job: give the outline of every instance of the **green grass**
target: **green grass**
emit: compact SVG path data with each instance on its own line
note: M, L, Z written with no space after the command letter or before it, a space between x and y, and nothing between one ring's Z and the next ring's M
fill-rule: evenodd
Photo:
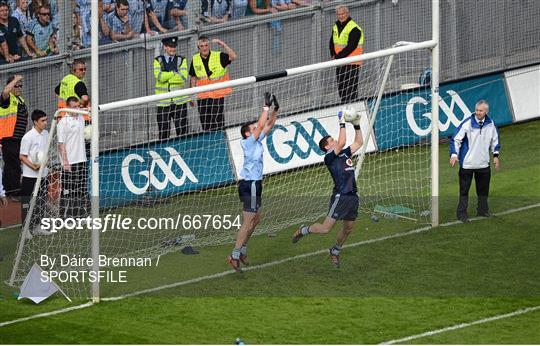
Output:
M344 249L341 270L332 269L325 254L309 256L237 275L230 275L114 302L104 302L86 309L0 328L0 343L214 343L231 344L238 335L248 343L377 343L510 312L526 307L540 305L540 268L538 261L540 245L539 207L498 217L433 229L420 233ZM540 147L534 139L540 131L540 122L536 121L500 129L502 145L501 170L492 175L490 206L495 213L540 202ZM231 246L204 247L199 256L185 256L176 252L162 257L158 268L129 269L127 285L103 285L103 296L112 296L229 270L224 260ZM540 343L539 311L523 315L414 340L410 343ZM250 258L255 265L327 248L334 243L335 231L327 236L310 235L294 245L289 242L292 229L285 229L273 238L258 235L250 243ZM12 289L3 284L0 288L0 322L69 306L63 298L56 296L39 305L17 301L11 297ZM347 243L363 241L418 228L418 224L409 221L382 219L375 223L362 218ZM453 221L457 199L457 168L451 169L447 161L447 145L441 146L441 222ZM16 243L16 230L0 231L0 252L11 253ZM7 257L1 264L0 276L5 280L12 262ZM469 204L472 216L475 200L473 196Z

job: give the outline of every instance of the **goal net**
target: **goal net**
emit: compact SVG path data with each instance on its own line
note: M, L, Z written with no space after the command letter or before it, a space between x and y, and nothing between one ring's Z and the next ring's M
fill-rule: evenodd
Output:
M430 67L430 52L425 46L395 54L391 66L388 53L370 53L362 64L290 69L285 77L277 74L256 78L232 89L224 98L224 122L200 115L201 95L190 91L191 97L199 106L188 103L169 104L167 119L170 129L166 132L158 124L158 112L163 116L163 101L141 103L134 98L131 106L100 112L99 145L99 197L90 198L90 160L78 166L76 172L67 172L62 163L62 149L59 142L63 119L51 128L51 144L47 153L47 174L36 195L32 197L34 209L24 224L12 278L13 284L20 284L34 263L39 263L42 255L57 259L62 255L84 258L91 257L91 232L83 221L81 229L67 219L90 216L90 203L99 203L101 226L99 253L111 257L156 257L189 246L225 245L233 240L242 220L242 206L238 197L237 183L243 162L240 129L242 124L256 121L261 113L264 91L275 94L280 104L277 123L263 141L264 155L262 219L254 234L289 232L297 225L319 220L327 214L333 183L324 161L324 154L318 147L319 140L327 134L336 138L339 131L337 113L346 107L355 109L362 114L361 125L365 146L354 159L358 170L357 183L361 204L358 222L367 222L371 215L390 218L397 222L413 220L422 223L430 222L431 199L430 194L430 86L418 84L420 75ZM90 297L90 283L70 281L58 284L73 299ZM43 218L58 220L56 232L41 229ZM92 269L74 262L61 269L79 271ZM347 123L347 146L354 140L353 126ZM207 104L210 112L219 113L220 104ZM423 131L421 135L411 130L411 125Z

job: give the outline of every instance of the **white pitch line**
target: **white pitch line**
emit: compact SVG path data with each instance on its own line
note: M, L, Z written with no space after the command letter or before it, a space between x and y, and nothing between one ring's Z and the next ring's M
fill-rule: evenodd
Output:
M67 312L81 309L89 307L93 305L93 302L88 302L88 303L61 309L43 313L38 314L9 321L4 322L0 322L0 327L3 327L12 324L26 321L43 317L47 317Z
M183 281L144 290L138 291L115 297L101 298L102 301L116 301L126 298L154 292L165 289L177 287L189 284L222 277L233 274L233 270L226 271ZM81 305L39 314L33 315L27 317L0 323L0 327L15 323L26 321L38 318L50 316L84 308L92 306L92 301ZM427 226L419 229L394 234L374 239L367 240L343 246L346 248L369 244L420 233L433 229L432 227ZM326 249L316 251L282 259L246 268L244 271L249 271L273 266L294 260L308 257L325 253L329 250ZM508 210L493 215L501 216L534 208L540 207L540 203ZM440 227L446 227L462 223L459 221L452 221L440 225ZM473 221L483 219L478 217L470 219Z
M509 313L494 316L466 323L463 323L444 328L426 332L421 334L414 335L398 339L388 341L381 343L381 345L400 344L412 340L430 336L446 332L464 328L476 325L490 322L520 315L535 311L540 309L540 305L538 306L530 307L522 309L517 310Z

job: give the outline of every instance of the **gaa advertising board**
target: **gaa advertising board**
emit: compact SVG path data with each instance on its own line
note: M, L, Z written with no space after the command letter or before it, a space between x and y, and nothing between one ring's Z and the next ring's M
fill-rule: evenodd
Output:
M123 205L148 197L165 197L184 192L207 188L233 182L234 178L227 149L225 136L223 132L215 132L161 142L142 147L138 147L105 153L100 156L100 206L107 207Z
M439 124L440 136L452 136L455 130L463 120L474 112L476 102L484 98L490 105L489 116L493 118L497 126L509 124L513 122L502 74L494 74L487 76L446 84L440 86L439 107ZM422 88L405 92L384 96L375 123L376 141L380 150L388 149L405 145L411 145L417 143L430 134L431 130L431 107L429 103L431 92L429 88ZM375 101L371 99L370 104Z
M540 117L540 65L537 65L511 71L505 72L505 77L515 119L515 121L522 121Z
M324 162L324 153L319 149L318 144L321 138L327 135L332 135L336 140L339 133L339 125L337 115L338 111L342 110L343 106L338 106L304 113L284 118L279 118L267 137L262 140L264 148L263 160L264 166L263 174L268 174L285 171L291 169ZM237 176L240 178L240 174L243 164L243 151L240 143L241 139L240 127L235 127L227 130L227 136L232 158ZM361 123L362 133L366 136L369 125L365 108L365 102L350 105L361 111L362 115ZM349 123L346 127L347 139L346 146L350 145L354 138L354 128ZM372 152L376 150L373 136L371 136L366 152Z

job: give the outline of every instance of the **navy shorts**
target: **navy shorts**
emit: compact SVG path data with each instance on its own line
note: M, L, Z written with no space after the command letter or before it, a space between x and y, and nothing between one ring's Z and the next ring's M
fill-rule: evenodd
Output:
M358 215L359 201L359 196L355 194L351 194L345 195L336 194L331 197L329 205L329 211L327 216L336 220L341 220L352 221L356 220Z
M240 180L238 189L239 193L239 197L243 204L243 211L250 212L257 213L261 206L262 188L262 180Z

